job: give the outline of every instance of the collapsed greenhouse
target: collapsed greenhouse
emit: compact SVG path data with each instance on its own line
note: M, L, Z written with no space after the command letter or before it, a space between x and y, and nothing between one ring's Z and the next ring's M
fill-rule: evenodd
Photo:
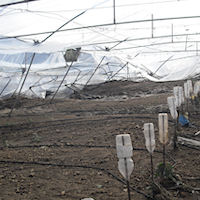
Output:
M0 155L0 199L8 200L12 199L73 200L98 200L102 199L115 200L135 199L140 200L200 200L199 170L200 148L200 69L199 44L200 40L199 23L199 0L76 0L72 1L60 0L1 0L0 5Z
M67 74L59 91L66 91L66 96L72 92L75 88L82 89L84 85L100 83L112 80L125 80L140 81L146 79L153 81L168 81L186 79L198 76L200 71L199 67L198 42L199 33L197 32L198 24L198 16L185 17L177 17L177 13L173 13L171 18L158 18L142 20L139 14L134 16L134 21L127 20L133 16L127 14L131 11L127 8L126 20L122 21L123 17L120 5L116 7L116 22L112 24L107 23L111 21L108 17L112 11L112 2L108 1L98 1L90 8L84 10L78 9L71 13L71 11L63 11L60 17L56 12L56 7L62 7L62 3L51 2L48 6L46 1L36 2L28 4L21 4L14 7L7 6L1 7L1 16L0 23L3 28L0 39L1 89L1 97L8 97L21 88L22 83L24 82L21 92L26 96L45 97L48 91L54 93L57 89L65 74ZM79 57L75 62L71 63L63 57L67 49L81 48ZM105 19L103 18L101 24L97 24L100 19L99 7L105 10ZM95 10L97 18L94 25L93 20L88 21ZM186 2L173 3L171 0L168 5L183 6ZM144 4L144 10L141 15L151 10L148 5ZM155 3L156 7L162 8L159 2ZM89 26L81 25L80 21ZM7 23L13 27L3 25ZM53 8L55 8L54 12L49 11Z

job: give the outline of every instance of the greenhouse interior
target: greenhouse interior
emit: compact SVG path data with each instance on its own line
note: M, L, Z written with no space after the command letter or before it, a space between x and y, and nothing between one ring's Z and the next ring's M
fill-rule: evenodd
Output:
M44 0L0 0L0 200L200 200L200 54L200 0Z

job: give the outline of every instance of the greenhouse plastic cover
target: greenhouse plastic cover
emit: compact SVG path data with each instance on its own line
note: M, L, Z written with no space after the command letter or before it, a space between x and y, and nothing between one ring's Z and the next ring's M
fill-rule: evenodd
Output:
M72 1L60 0L56 1L48 0L40 0L27 3L0 7L0 93L0 97L8 97L20 91L27 96L45 97L47 91L55 92L63 80L64 75L67 75L60 89L66 96L71 94L74 90L81 89L86 85L99 83L112 80L127 80L138 81L146 79L153 81L168 81L186 79L198 76L200 72L199 48L199 35L198 30L199 24L198 7L199 3L198 0L137 0L133 1L129 0L115 0L115 16L113 8L113 0L87 0L83 1L77 0ZM75 49L81 47L81 51L77 61L67 63L63 56L68 49ZM1 2L3 3L12 3L12 0Z

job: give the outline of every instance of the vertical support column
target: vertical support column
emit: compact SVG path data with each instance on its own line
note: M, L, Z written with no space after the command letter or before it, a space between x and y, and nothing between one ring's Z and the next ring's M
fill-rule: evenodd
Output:
M103 56L103 57L98 65L90 77L85 84L86 87L90 81L98 69L101 65L101 64L105 58L107 56Z
M62 80L54 94L50 101L50 105L51 104L59 90L63 83L65 79L69 72L69 71L73 64L73 60L70 65L69 67L68 65L68 68Z
M127 64L127 81L130 80L130 75L128 63Z
M153 21L154 23L153 18L153 13L151 16L152 21L151 19L151 31L152 29L151 35L153 39L154 36L154 25Z
M33 63L36 53L34 52L31 59L29 67L23 81L20 88L17 97L16 95L16 100L13 105L8 115L10 118L11 116L14 108L15 108L17 101L18 103L18 98L22 90L28 75L31 67Z
M115 8L116 8L115 4L115 0L113 0L113 23L116 24L116 12Z
M187 51L187 47L188 35L186 35L186 39L185 46L185 51Z

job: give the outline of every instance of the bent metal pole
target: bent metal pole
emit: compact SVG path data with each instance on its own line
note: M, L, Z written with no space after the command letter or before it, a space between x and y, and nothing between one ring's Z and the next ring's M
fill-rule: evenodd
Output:
M18 98L17 97L19 96L21 92L26 80L28 75L33 62L35 57L36 53L33 53L32 58L31 56L31 61L26 74L23 81L18 93L18 94L16 98L16 100L13 105L10 112L9 112L8 116L11 117L11 115L13 111L13 110L15 107L18 100Z
M54 94L50 101L51 104L54 99L56 95L59 90L65 79L68 74L68 71L69 73L71 66L72 68L73 63L72 61L69 67L68 65L68 68L62 80Z

